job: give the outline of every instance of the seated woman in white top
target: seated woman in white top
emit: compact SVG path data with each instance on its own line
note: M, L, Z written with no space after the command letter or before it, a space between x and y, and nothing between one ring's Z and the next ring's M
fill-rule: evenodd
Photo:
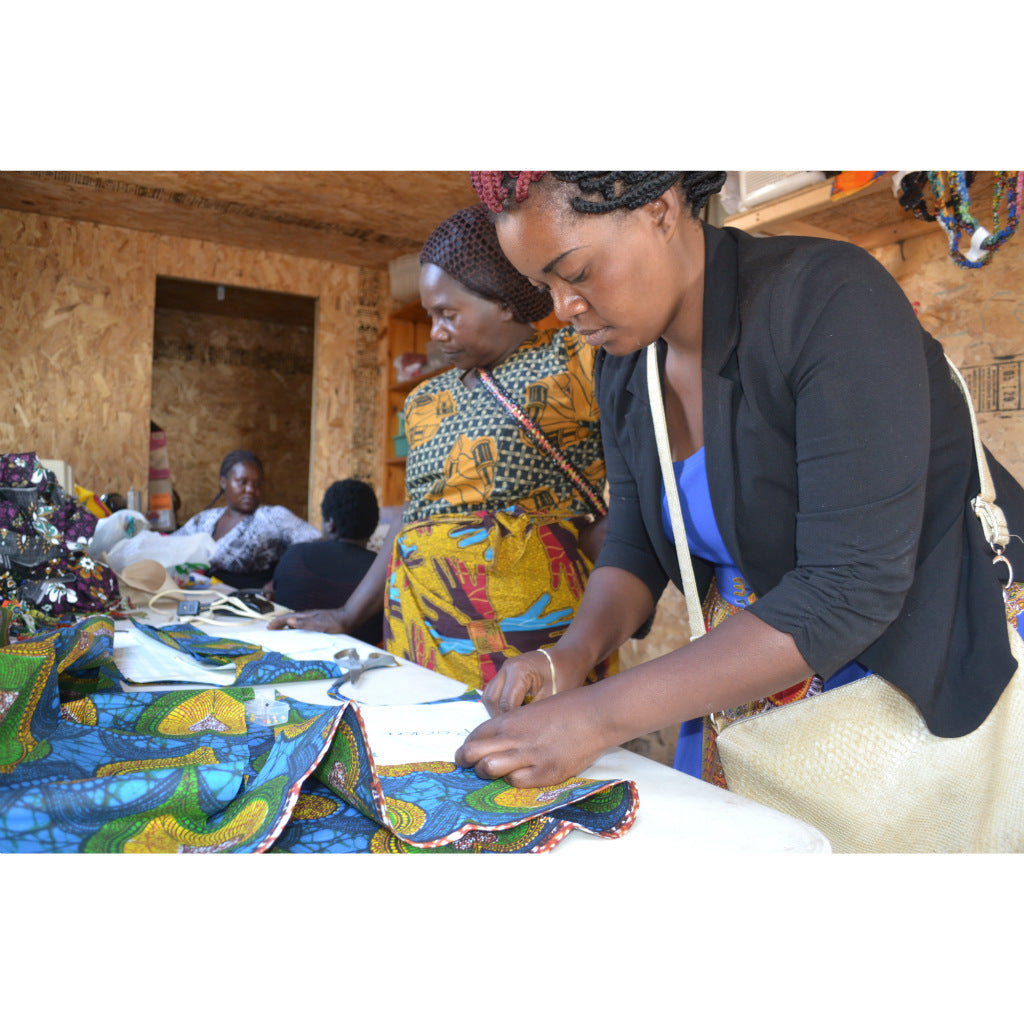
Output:
M283 553L291 544L318 539L320 533L312 524L300 518L283 506L261 504L264 473L260 459L250 450L235 450L225 457L220 468L219 491L211 506L223 496L226 507L208 507L191 518L172 535L208 533L218 542L210 561L212 571L220 580L235 588L259 588L272 579L275 566Z

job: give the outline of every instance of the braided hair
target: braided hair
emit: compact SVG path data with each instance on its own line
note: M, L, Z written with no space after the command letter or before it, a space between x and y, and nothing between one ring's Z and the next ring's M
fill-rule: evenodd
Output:
M259 469L261 476L264 475L263 465L257 455L251 451L243 449L238 449L227 454L222 461L218 476L218 480L226 477L235 466L241 464L253 464ZM214 498L205 508L212 508L224 493L222 486Z
M321 505L321 512L324 520L331 520L334 524L336 535L341 539L365 540L371 537L379 522L379 506L373 489L364 481L353 478L333 482L326 490Z
M471 183L484 204L495 213L506 211L513 205L524 201L528 197L531 185L548 173L556 180L575 185L580 193L571 197L572 208L578 213L602 213L622 209L635 210L652 201L676 184L680 185L693 216L697 216L710 197L722 188L727 174L723 171L556 171L550 172L527 171L475 171L470 173Z

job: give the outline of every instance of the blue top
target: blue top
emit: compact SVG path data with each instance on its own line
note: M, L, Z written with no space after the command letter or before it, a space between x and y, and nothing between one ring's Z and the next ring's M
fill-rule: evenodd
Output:
M735 607L745 608L756 598L737 567L732 561L719 530L712 506L707 475L705 449L702 447L687 459L673 463L688 546L691 553L711 563L715 568L715 577L719 592L724 600ZM851 661L823 683L825 690L868 674L869 670L855 661ZM663 528L668 539L674 544L674 532L672 528L666 491L663 484L661 506Z
M736 607L747 607L754 596L744 580L737 566L733 564L720 533L712 506L706 468L705 448L701 448L687 459L673 463L688 546L691 553L715 566L716 583L724 600ZM662 523L665 534L671 543L675 543L669 510L667 494L663 484L661 504Z
M673 463L688 547L691 553L714 565L717 588L724 600L738 609L747 607L755 598L738 567L733 563L719 531L712 506L706 468L705 451L703 447L687 459ZM682 725L674 763L676 768L700 778L702 753L702 719L695 719ZM851 661L823 683L823 691L868 675L870 671L856 661ZM666 492L663 484L661 500L662 525L667 538L674 544L674 537Z

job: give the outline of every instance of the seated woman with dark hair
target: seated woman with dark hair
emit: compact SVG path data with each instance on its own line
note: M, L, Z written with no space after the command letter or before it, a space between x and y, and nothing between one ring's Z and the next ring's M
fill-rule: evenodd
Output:
M222 460L219 477L219 492L208 507L191 518L172 535L210 534L218 543L210 562L213 573L226 584L238 588L259 588L271 580L276 564L286 549L294 543L318 539L319 534L315 527L283 506L261 504L264 475L262 463L252 451L236 449ZM226 508L212 507L223 495Z
M343 606L377 557L366 545L377 527L380 517L378 502L372 488L361 480L351 478L332 483L326 490L321 506L323 519L322 538L316 541L294 544L284 553L275 570L273 580L264 591L278 603L295 611ZM378 647L382 640L383 613L379 610L351 632L351 636Z

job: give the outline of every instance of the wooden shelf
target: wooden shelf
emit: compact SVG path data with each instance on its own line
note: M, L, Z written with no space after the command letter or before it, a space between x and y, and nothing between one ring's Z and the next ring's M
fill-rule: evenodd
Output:
M892 175L887 174L860 190L831 198L832 180L814 184L776 200L726 218L723 225L762 235L805 235L848 241L867 249L942 230L938 223L919 220L901 207L892 190ZM975 184L980 191L992 183L980 172Z

